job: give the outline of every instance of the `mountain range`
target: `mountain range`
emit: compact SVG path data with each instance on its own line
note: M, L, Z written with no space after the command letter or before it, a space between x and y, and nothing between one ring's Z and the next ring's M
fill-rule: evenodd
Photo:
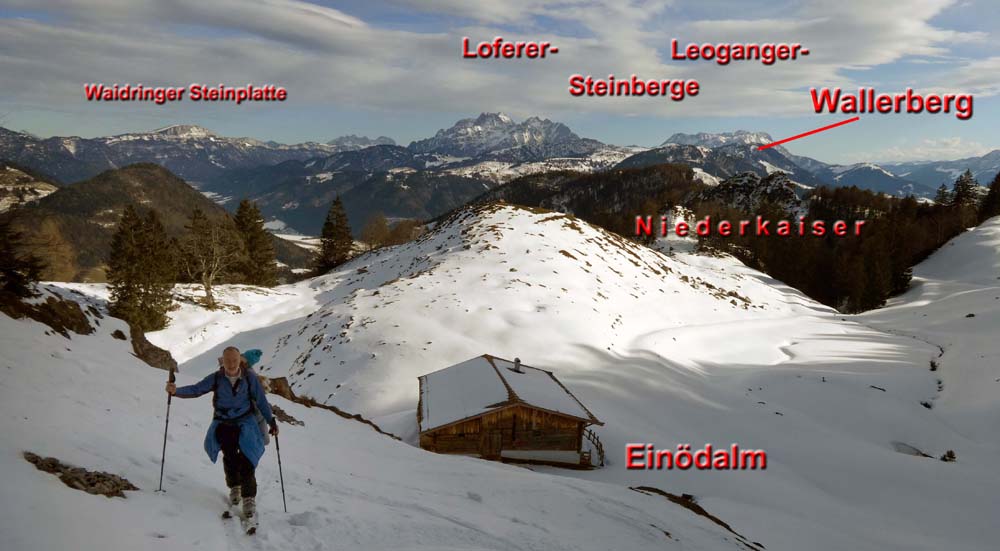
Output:
M313 142L290 145L244 137L224 137L200 126L183 124L165 127L148 132L132 133L99 138L63 137L39 138L27 133L0 128L0 158L47 173L62 183L71 183L92 177L103 171L141 162L153 162L160 164L186 180L196 184L214 179L226 170L271 165L294 159L306 159L393 141L383 136L374 140L365 137L347 136L324 144Z
M957 177L966 170L970 170L981 186L987 186L1000 170L1000 148L978 157L972 157L950 161L926 161L884 164L883 167L902 178L922 184L926 187L936 189L942 184L951 187Z
M710 186L747 171L765 179L771 173L783 172L790 182L804 188L820 186L856 186L895 196L913 195L926 200L932 198L941 182L949 184L968 167L985 186L1000 169L1000 150L959 161L839 165L793 154L780 145L759 151L758 146L775 141L768 133L741 130L721 133L673 134L657 148L615 146L579 136L564 124L533 116L519 122L504 113L483 113L437 131L434 136L402 146L387 137L344 136L324 144L313 142L291 145L222 136L199 126L176 125L149 132L99 138L55 137L44 139L0 128L0 158L53 177L53 183L78 181L107 169L139 162L154 162L163 165L224 207L233 208L240 198L256 199L266 217L308 234L317 234L331 199L342 194L353 229L359 231L371 214L380 211L391 219L433 217L461 205L496 186L521 177L550 172L591 173L669 163L691 166L695 178Z

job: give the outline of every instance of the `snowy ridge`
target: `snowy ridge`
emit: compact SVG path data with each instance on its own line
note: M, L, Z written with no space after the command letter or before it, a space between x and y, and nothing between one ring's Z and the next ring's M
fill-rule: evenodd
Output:
M701 133L693 134L675 133L660 146L671 144L694 145L712 148L735 144L742 145L762 145L772 143L773 139L768 133L739 130L733 132L717 133Z
M707 185L712 186L716 186L720 184L721 180L715 176L708 173L699 167L691 167L694 172L694 179L698 180Z
M442 172L461 176L482 178L498 184L506 182L518 177L552 171L571 171L589 173L609 169L637 151L633 149L615 148L604 148L584 157L553 157L541 161L517 163L491 160L483 161L470 165L466 164L448 168L446 164L442 168Z
M772 306L727 295L730 290L741 296L739 284L694 272L682 263L566 216L496 205L467 211L418 241L352 261L342 270L315 280L314 285L330 293L329 302L288 335L268 335L276 342L273 356L264 355L268 374L276 366L291 366L279 374L288 377L294 390L339 407L374 417L406 415L394 429L403 434L413 434L412 413L416 407L415 383L417 376L488 351L511 358L519 355L508 340L515 337L526 350L549 348L546 358L572 352L580 341L609 349L628 341L628 335L652 321L644 311L658 300L689 305L679 311L707 308L722 319L738 319ZM574 327L574 341L554 346L551 332L543 329L558 319L588 319L587 327ZM686 323L667 312L656 312L659 326ZM441 338L459 326L464 327L462 338ZM468 322L483 317L488 320L479 330ZM377 397L365 392L379 380ZM475 299L463 290L477 288ZM405 336L390 337L405 326Z
M865 162L866 163L858 163L851 165L839 165L831 167L831 171L839 175L834 179L839 180L841 176L845 173L856 170L865 169L879 172L890 177L897 177L877 164Z

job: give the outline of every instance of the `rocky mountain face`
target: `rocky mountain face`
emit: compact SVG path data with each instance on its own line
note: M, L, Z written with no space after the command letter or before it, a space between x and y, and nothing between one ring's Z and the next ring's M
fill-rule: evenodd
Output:
M175 125L148 132L95 138L57 137L43 139L27 134L0 128L0 158L49 174L66 184L92 177L103 171L141 162L155 162L187 180L196 184L214 179L227 170L275 164L292 159L304 159L337 152L336 147L328 144L310 143L286 145L246 138L223 137L202 127L190 125Z
M103 281L105 264L112 236L125 207L131 205L142 211L152 208L158 212L168 234L172 236L181 235L193 209L198 207L211 217L225 216L224 210L172 173L157 164L142 163L104 172L92 178L58 190L42 198L5 213L17 229L25 234L25 241L46 263L43 279L63 281ZM294 268L308 267L310 252L276 238L275 244L278 260Z
M8 210L42 198L56 191L58 187L46 178L28 169L9 163L0 161L0 213Z
M723 180L719 185L704 189L695 196L695 201L714 201L735 209L750 213L759 211L761 204L768 203L781 207L784 211L791 212L803 211L804 203L800 196L805 190L791 181L786 173L775 172L762 177L753 172L744 172Z
M537 161L553 157L585 157L607 146L598 141L579 137L564 124L537 117L531 117L519 123L503 113L482 113L476 118L462 119L450 128L439 130L434 137L410 143L409 149L417 153L430 153L455 157L478 158L510 162L522 162Z

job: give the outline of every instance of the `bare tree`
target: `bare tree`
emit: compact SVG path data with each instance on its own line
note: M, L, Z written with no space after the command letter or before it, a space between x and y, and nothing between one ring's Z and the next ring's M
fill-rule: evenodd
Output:
M367 221L361 233L361 239L366 245L368 252L383 246L388 242L390 235L390 229L386 218L383 213L379 211L372 214Z
M212 291L214 282L225 275L240 263L244 256L243 246L232 222L228 217L218 220L211 220L199 209L195 209L187 227L188 233L181 239L181 248L183 256L183 266L188 277L202 284L205 294L205 306L213 310L217 306Z

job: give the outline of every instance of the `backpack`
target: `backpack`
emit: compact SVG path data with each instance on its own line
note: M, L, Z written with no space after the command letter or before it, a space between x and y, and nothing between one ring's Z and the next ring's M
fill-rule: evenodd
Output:
M251 404L251 409L263 438L265 447L270 441L269 432L269 428L265 419L257 406L256 401L253 396L249 391L249 381L247 381L247 373L250 369L248 368L242 372L240 377L245 381L248 387L248 394ZM216 395L218 388L221 370L216 370L212 385L213 399L213 408L216 409Z

